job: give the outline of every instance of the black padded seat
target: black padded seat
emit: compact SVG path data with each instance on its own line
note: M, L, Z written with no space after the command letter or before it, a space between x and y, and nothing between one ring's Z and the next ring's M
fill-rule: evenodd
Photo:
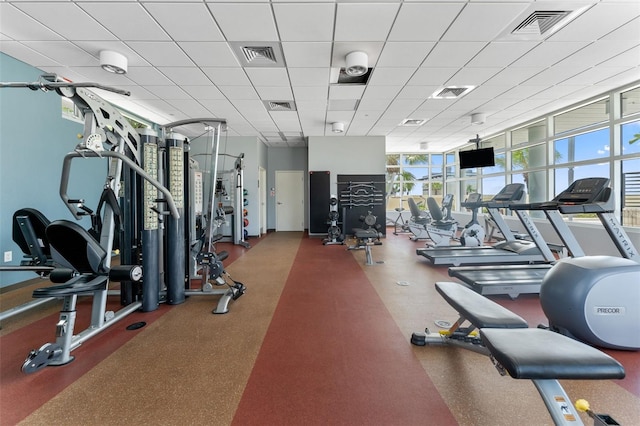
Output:
M551 331L534 328L520 330L490 329L480 329L481 339L497 362L505 368L511 377L518 379L588 379L592 380L611 379L621 379L625 377L625 371L621 364L613 358L597 349L563 335Z
M353 231L355 236L359 239L368 239L370 238L377 239L379 235L378 231L374 229L370 229L354 228Z
M520 329L528 327L528 323L522 318L514 313L474 291L462 284L453 282L436 282L436 289L449 304L466 319L478 328L500 328L504 329L513 328Z
M431 218L428 213L420 210L415 202L412 198L408 198L407 201L412 217L413 221L418 224L428 224L431 222Z
M433 221L429 223L432 226L443 229L447 229L451 228L452 224L458 223L454 220L449 220L445 219L442 210L435 199L436 198L431 197L427 197L427 206L430 214Z
M46 229L50 222L41 212L36 209L30 208L24 208L16 211L13 215L12 237L13 241L17 244L25 255L30 256L31 254L31 250L21 230L20 224L18 222L20 217L27 217L33 228L35 235L41 243L40 247L44 255L48 257L50 256L50 246L46 236Z
M35 289L32 295L35 298L63 297L67 296L83 294L89 294L98 291L107 290L108 282L107 276L99 276L81 275L73 278L65 284Z
M69 268L82 274L105 274L109 271L105 263L107 257L107 253L89 233L77 223L66 220L56 220L49 225L45 231L51 247L51 253L53 260L61 266Z

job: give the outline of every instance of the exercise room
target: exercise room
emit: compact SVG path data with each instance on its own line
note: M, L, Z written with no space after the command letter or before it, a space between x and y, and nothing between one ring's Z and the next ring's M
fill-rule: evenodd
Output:
M353 425L371 426L458 425L638 425L640 417L640 5L636 0L360 0L191 0L54 1L0 0L0 319L0 425Z

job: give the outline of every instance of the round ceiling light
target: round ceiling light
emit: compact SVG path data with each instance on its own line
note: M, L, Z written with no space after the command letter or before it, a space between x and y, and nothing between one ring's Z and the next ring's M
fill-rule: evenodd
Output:
M112 51L104 50L100 52L100 64L103 69L109 72L117 74L126 74L128 67L128 62L127 58L123 55L119 53Z
M354 51L346 55L346 64L345 71L347 75L354 76L360 76L365 74L368 70L368 55L364 52L358 51Z

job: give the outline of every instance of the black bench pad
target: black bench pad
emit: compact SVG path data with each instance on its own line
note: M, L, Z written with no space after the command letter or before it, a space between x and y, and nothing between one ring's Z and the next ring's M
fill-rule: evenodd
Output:
M375 238L373 239L378 238L378 231L371 229L366 229L354 228L353 230L356 237L360 239Z
M35 298L64 297L76 294L76 295L95 292L96 291L106 290L108 285L108 276L102 276L80 275L61 285L35 289L32 295Z
M435 285L437 290L450 305L466 319L472 323L476 328L527 328L528 324L524 319L498 304L477 293L469 288L461 284L453 282L437 282Z
M597 349L563 335L547 330L531 328L518 330L496 329L481 329L480 332L483 343L489 350L497 362L505 368L511 377L518 379L589 379L593 380L608 379L621 379L625 377L624 368L613 358Z

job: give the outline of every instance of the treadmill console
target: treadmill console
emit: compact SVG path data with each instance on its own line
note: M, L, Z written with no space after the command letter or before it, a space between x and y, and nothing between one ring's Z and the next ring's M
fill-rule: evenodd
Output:
M524 184L520 183L513 183L507 185L497 194L492 198L491 202L514 202L521 201L525 194Z
M608 187L610 179L606 178L585 178L574 181L570 186L555 197L552 202L563 204L579 204L592 203L600 200L602 192Z

